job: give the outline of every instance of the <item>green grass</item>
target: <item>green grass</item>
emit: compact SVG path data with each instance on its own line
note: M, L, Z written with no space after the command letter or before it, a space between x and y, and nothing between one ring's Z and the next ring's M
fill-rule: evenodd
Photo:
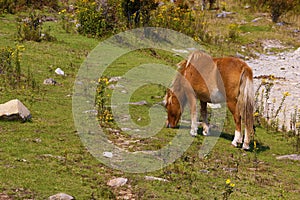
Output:
M19 89L15 90L8 88L0 93L0 104L17 97L31 110L32 120L27 123L0 121L0 193L5 193L17 199L45 199L51 195L61 192L67 193L79 199L114 199L121 196L120 191L134 194L135 199L222 199L222 194L225 190L225 182L228 178L236 185L230 199L298 199L300 192L300 180L299 162L284 160L276 160L277 155L295 153L295 149L284 133L269 133L263 128L258 128L255 138L257 145L257 151L245 152L230 146L234 130L231 115L228 119L224 132L219 139L217 144L206 158L200 159L198 153L204 139L202 135L197 136L190 147L182 156L169 166L151 173L139 174L132 174L114 170L104 165L91 155L82 144L74 125L72 113L72 97L74 81L78 70L85 57L98 44L98 40L81 36L76 34L66 34L59 24L51 22L44 24L51 27L52 35L57 38L57 42L24 42L25 50L22 54L21 65L24 74L28 67L33 73L40 88L38 92ZM110 76L121 76L132 68L144 63L161 63L175 66L180 59L167 52L145 50L130 53L117 60L106 70L105 75ZM132 102L146 100L149 104L145 106L130 106L130 113L135 121L141 125L147 125L149 121L148 111L149 107L161 101L164 95L164 88L157 85L148 85L138 89L131 98ZM168 144L176 134L176 130L163 128L157 135L126 146L118 145L131 151L142 150L157 150ZM0 18L0 47L13 46L16 30L14 22L15 16L11 15L5 15ZM266 37L270 37L274 33L265 26L254 27L246 25L242 29L246 32L262 33ZM120 176L128 178L128 184L119 188L112 188L106 185L108 180ZM169 182L145 181L145 174L167 179ZM55 86L46 86L42 84L43 80L49 77L53 78L60 84ZM233 49L225 49L220 52L216 51L221 47L213 46L211 51L215 55L229 54ZM111 136L112 140L118 143L120 137L132 140L137 139L121 133L121 137ZM54 70L59 67L64 70L67 76L62 77L55 75ZM245 36L244 41L248 41L255 36ZM190 137L188 133L188 127L186 137Z

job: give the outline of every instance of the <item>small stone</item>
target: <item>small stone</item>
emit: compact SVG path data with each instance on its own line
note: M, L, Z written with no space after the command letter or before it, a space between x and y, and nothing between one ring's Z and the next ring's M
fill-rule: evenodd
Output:
M111 152L103 152L103 156L108 158L112 158L113 157L113 153Z
M133 129L129 128L123 127L125 128L121 128L121 130L125 132L126 131L131 131Z
M41 143L43 141L39 138L35 138L34 140L33 138L33 142L37 143Z
M1 193L0 194L0 200L11 200L14 199L5 194Z
M155 180L165 182L169 182L169 180L157 177L151 176L145 176L145 179L151 181Z
M63 193L60 193L53 195L48 198L48 200L75 200L75 198L67 194Z
M109 180L107 184L109 186L114 187L118 187L122 186L126 184L128 180L127 178L114 178L116 179Z
M260 17L258 18L256 18L251 21L252 22L257 22L263 18Z
M238 169L236 168L223 168L223 170L231 173L234 172L238 172Z
M47 78L49 79L45 79L43 82L44 85L55 85L58 83L52 78Z
M223 11L215 16L217 16L217 18L225 18L229 15L234 14L233 12L229 12Z
M278 156L275 158L278 160L285 159L296 160L300 161L300 154L292 154L288 155Z
M209 174L211 172L209 170L203 169L204 170L200 170L200 172L205 174Z
M135 102L131 102L128 104L133 105L147 105L148 104L147 101L143 100L144 101Z
M117 82L123 78L120 76L117 77L112 77L109 79L109 83L113 82Z
M57 68L55 71L56 74L60 75L65 76L65 75L64 71L60 68Z

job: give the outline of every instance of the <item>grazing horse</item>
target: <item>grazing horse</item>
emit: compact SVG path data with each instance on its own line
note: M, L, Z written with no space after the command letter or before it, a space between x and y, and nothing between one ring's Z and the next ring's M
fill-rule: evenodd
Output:
M232 57L218 58L213 58L207 54L199 51L195 51L189 55L188 59L181 61L178 65L178 73L175 78L170 89L168 89L165 98L165 106L168 114L167 127L174 128L176 127L180 119L184 107L188 102L191 112L191 129L190 134L193 136L197 135L198 126L197 125L197 113L196 109L197 97L200 101L201 109L201 114L203 121L203 135L207 135L209 132L209 127L207 119L207 103L217 103L226 102L229 109L233 116L235 123L235 135L231 145L237 147L239 143L243 143L242 148L246 150L250 149L249 145L250 141L250 137L253 132L253 111L254 103L253 80L253 73L250 67L240 59ZM242 118L245 124L245 130L244 143L241 127L241 122Z

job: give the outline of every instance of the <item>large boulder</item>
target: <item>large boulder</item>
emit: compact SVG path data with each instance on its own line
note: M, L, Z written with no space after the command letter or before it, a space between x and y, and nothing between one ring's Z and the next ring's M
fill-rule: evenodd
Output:
M25 121L30 119L31 117L30 111L26 108L22 102L17 99L15 99L2 104L0 104L0 119L3 120L18 120Z

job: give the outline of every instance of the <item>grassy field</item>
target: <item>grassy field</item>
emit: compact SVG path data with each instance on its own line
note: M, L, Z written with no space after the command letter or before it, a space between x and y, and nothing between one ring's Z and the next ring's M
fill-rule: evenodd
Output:
M61 192L67 193L79 199L123 199L127 197L137 199L225 199L225 195L230 193L230 199L299 199L300 193L300 162L285 160L277 160L275 156L296 153L295 148L286 133L268 132L262 127L258 127L255 138L256 144L251 143L253 151L247 152L229 146L233 137L234 128L230 114L228 117L222 134L213 150L204 158L199 158L198 153L204 139L203 135L198 135L185 153L173 163L168 166L154 172L139 174L127 173L109 168L93 157L82 143L73 122L72 107L72 98L74 82L78 69L90 51L99 44L99 40L74 34L67 34L57 22L48 22L43 25L51 28L51 32L58 40L53 42L23 42L25 49L22 53L21 66L23 73L29 68L32 72L35 80L39 86L38 92L24 89L0 88L0 104L17 97L30 109L33 119L27 123L0 121L0 194L9 196L13 199L45 199L54 194ZM244 25L240 27L241 34L240 43L234 43L233 48L224 44L221 51L219 46L205 46L214 55L219 56L232 54L238 46L245 44L254 44L258 41L256 32L264 39L281 39L287 44L295 43L296 39L280 28L271 28L270 22L260 22L259 26ZM144 63L161 63L171 65L177 63L179 58L167 52L146 50L144 51L135 51L115 61L107 75L112 76L119 76L134 66ZM165 91L158 86L149 85L136 91L132 98L132 102L145 100L150 104L143 106L130 106L132 118L142 125L147 124L148 107L162 100ZM109 136L116 144L132 151L138 150L159 149L170 142L177 130L163 128L156 136L140 140L131 147L121 144L120 138L125 140L129 137L122 133L120 137L114 135ZM15 47L16 24L14 15L1 15L0 20L0 47ZM123 177L128 178L128 183L121 187L115 188L107 186L107 181L115 177ZM229 24L231 19L226 19L222 22L218 21L215 28L216 33ZM43 80L52 77L60 84L53 86L42 85ZM144 180L146 175L167 179L168 182ZM61 76L55 75L54 70L59 67L64 70L67 76ZM229 178L233 184L231 188L226 182ZM186 137L190 137L187 129Z

